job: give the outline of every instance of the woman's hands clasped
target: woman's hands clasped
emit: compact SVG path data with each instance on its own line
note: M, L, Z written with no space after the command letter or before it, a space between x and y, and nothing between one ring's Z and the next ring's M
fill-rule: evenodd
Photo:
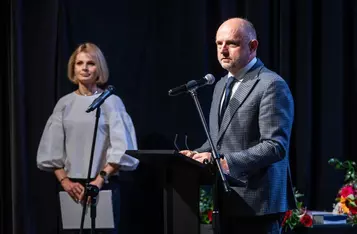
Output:
M76 203L83 202L85 198L84 195L85 189L83 185L77 182L72 182L68 177L61 182L61 184L63 188ZM97 178L90 183L90 184L95 186L99 188L99 190L102 188L104 181L102 178L97 177ZM91 202L90 201L90 197L88 197L87 203Z
M62 182L61 180L61 184L63 188L76 203L77 203L83 200L84 199L84 195L85 189L83 185L77 182L72 182L69 178L65 178Z

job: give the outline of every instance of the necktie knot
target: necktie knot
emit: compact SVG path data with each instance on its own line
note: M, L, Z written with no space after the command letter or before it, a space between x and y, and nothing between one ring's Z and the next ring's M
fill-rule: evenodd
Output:
M232 89L233 86L236 80L234 76L230 76L227 81L226 88L226 92L227 90L228 89Z

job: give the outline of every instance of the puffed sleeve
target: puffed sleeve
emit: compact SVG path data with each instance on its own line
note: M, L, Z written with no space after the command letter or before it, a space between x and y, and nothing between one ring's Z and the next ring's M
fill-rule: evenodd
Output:
M128 150L137 150L137 142L135 129L131 118L127 112L122 112L122 117L125 129L126 134L127 146Z
M66 156L64 149L64 131L62 121L63 106L59 102L54 109L53 113L49 118L45 126L39 145L37 155L37 167L42 170L47 171L52 171L57 168L63 168Z
M129 115L126 111L124 105L118 97L115 107L115 111L110 114L109 124L110 146L107 152L107 163L112 163L120 165L120 170L127 171L131 171L136 169L139 163L137 159L129 155L125 154L126 149L137 149L137 144L135 131L133 123Z

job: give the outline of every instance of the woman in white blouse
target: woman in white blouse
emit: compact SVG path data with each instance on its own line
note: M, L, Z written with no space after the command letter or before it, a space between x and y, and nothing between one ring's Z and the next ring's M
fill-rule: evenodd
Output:
M68 64L68 77L74 84L78 85L78 89L62 97L57 103L52 114L49 118L42 135L37 154L37 164L39 169L53 172L63 188L77 203L84 200L84 187L88 173L91 150L93 138L96 111L85 113L88 107L103 91L107 83L109 74L106 61L100 49L92 43L84 43L79 46L70 57ZM91 184L96 186L100 189L111 189L113 193L113 208L116 225L116 230L119 220L119 185L117 178L119 170L135 170L138 164L138 160L124 153L128 149L137 149L135 130L131 119L127 112L123 103L117 95L110 95L101 106L101 114L99 120L91 176Z

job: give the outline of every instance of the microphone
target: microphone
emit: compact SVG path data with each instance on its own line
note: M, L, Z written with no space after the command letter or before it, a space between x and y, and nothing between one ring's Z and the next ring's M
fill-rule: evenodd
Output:
M110 84L107 88L100 96L96 98L88 108L86 111L88 113L94 110L100 106L110 95L112 95L115 90L115 87L111 85Z
M174 88L169 90L168 92L169 96L175 96L198 88L206 85L210 85L214 83L215 81L215 77L211 74L207 74L206 76L198 80L192 80L188 82L188 83Z

